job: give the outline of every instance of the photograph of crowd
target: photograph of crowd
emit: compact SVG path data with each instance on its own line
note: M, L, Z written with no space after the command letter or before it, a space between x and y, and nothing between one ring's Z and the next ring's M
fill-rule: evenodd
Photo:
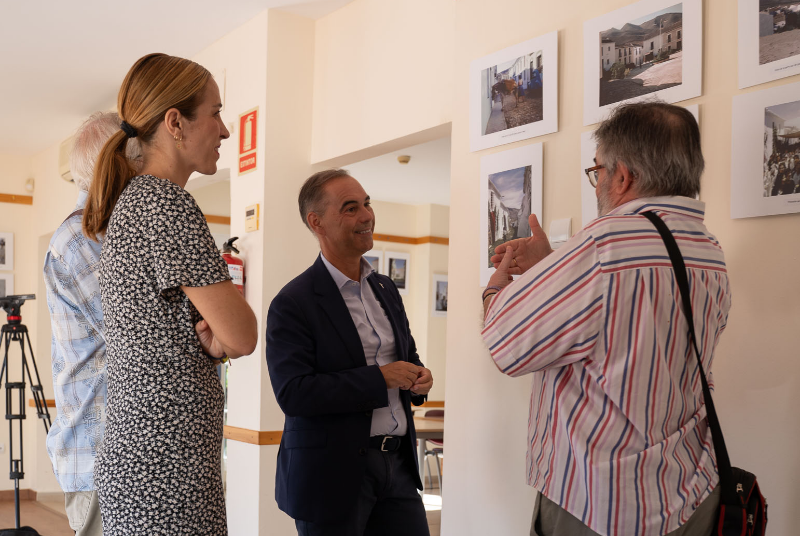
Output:
M532 193L531 176L532 169L530 165L488 175L488 259L493 255L496 247L508 241L531 235L528 219L531 213L531 197ZM489 259L487 267L491 268L493 265Z
M683 30L683 4L681 3L649 14L626 23L619 28L613 27L600 32L599 39L600 82L599 87L599 105L604 106L676 86L682 84Z
M800 1L772 0L759 0L759 17L758 22L759 34L759 64L766 64L800 54Z
M485 69L481 73L481 80L484 85L483 92L487 100L482 107L482 116L483 134L486 135L543 120L543 52L539 50Z
M763 197L769 197L781 195L800 194L800 101L794 101L765 108L764 117L764 153L763 176Z

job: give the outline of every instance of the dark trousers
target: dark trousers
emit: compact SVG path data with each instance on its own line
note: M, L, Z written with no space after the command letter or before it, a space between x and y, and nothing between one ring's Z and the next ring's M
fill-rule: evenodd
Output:
M600 536L558 505L539 492L534 508L533 520L530 532L530 536L557 536L561 535L578 536ZM720 497L720 488L716 487L713 491L698 507L684 525L666 535L667 536L711 536L714 532Z
M394 452L382 452L376 449L370 448L367 453L367 467L356 506L348 520L344 524L327 525L296 520L296 525L299 536L429 536L429 530L422 500L416 488L415 477L416 465L413 459L409 459L406 447Z

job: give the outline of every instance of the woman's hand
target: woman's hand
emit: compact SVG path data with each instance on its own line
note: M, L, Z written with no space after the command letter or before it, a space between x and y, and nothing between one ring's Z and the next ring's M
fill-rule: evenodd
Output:
M211 357L220 358L225 355L225 351L221 343L217 339L206 320L202 320L196 324L195 329L199 341L205 353Z

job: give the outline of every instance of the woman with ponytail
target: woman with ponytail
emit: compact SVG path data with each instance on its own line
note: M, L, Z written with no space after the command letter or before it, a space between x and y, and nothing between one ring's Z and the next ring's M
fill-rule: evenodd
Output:
M105 535L225 535L227 528L220 464L222 432L223 394L215 368L221 361L253 353L257 340L257 324L253 312L230 281L227 268L215 246L202 212L184 187L192 172L215 174L220 144L230 136L220 116L221 104L218 87L207 70L190 60L152 53L138 60L127 74L117 98L121 127L106 143L97 162L83 221L84 234L93 239L103 235L101 274L102 303L107 329L108 393L105 437L94 469ZM137 175L124 153L130 138L138 139L142 156L141 173Z

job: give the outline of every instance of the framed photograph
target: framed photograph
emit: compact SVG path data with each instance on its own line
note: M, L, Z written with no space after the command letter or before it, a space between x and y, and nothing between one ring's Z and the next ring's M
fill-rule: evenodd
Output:
M13 233L0 232L0 271L12 271L14 268L14 242Z
M486 156L481 159L480 206L481 235L480 246L480 286L486 286L495 269L490 260L497 246L511 240L530 236L531 232L528 219L533 212L542 223L542 144L538 143Z
M410 270L409 272L410 257L410 253L392 252L387 251L384 253L385 265L385 270L384 274L390 277L397 287L400 295L407 295L409 291L410 281Z
M14 295L14 276L11 274L0 274L0 297Z
M597 145L593 136L595 131L591 130L581 134L581 167L580 171L581 203L582 228L598 217L597 197L595 188L591 186L584 170L595 165L594 160L597 149ZM700 122L699 105L696 104L686 107L694 116L698 123Z
M433 274L433 301L432 316L436 316L443 317L447 315L448 285L448 276L445 274Z
M669 103L673 103L700 96L702 88L702 0L642 0L584 23L584 125L595 124L605 119L613 108L625 102L633 102L657 98Z
M383 273L383 264L384 254L382 250L375 250L373 249L364 254L363 257L369 262L373 269L377 273Z
M760 84L800 73L800 0L738 0L738 76L740 89Z
M731 218L742 218L800 212L800 83L793 83L734 97L732 129L733 134L731 180Z
M470 67L470 133L471 151L477 151L558 131L558 32L551 32L473 61Z

